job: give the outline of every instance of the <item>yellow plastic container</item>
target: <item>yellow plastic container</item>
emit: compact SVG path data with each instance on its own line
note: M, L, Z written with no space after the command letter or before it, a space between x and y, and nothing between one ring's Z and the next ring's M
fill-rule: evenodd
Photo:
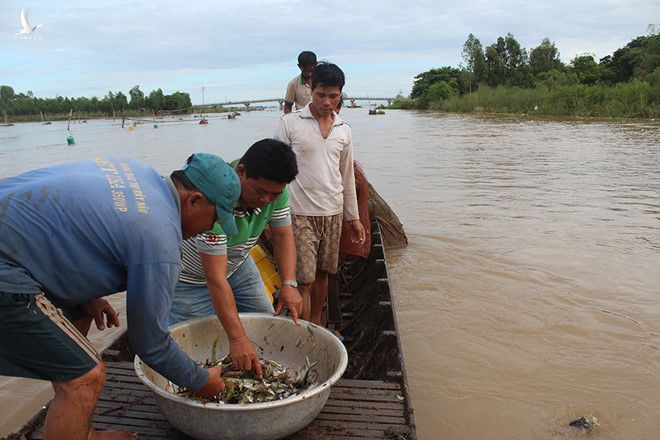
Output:
M261 277L271 301L271 304L273 301L273 294L282 287L281 278L270 258L258 244L251 249L250 254L259 270Z

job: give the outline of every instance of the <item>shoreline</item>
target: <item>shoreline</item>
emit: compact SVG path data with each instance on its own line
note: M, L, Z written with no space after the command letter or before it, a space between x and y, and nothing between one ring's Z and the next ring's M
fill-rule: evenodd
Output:
M8 115L7 122L9 126L13 124L35 122L43 122L45 126L50 122L59 122L71 120L72 121L82 121L104 119L111 119L120 120L123 118L130 120L136 119L143 120L163 119L169 117L174 118L187 116L191 117L202 114L208 114L237 112L258 111L265 109L257 107L248 109L235 107L227 107L216 109L206 109L202 112L194 112L164 113L155 115L142 112L137 112L133 111L114 115L110 114L94 114L82 115L75 113L70 117L69 113L44 115L44 121L40 114L32 115L22 115L18 116L14 115ZM1 122L0 126L8 126Z
M573 122L592 123L596 122L611 123L631 123L652 122L660 124L660 119L649 117L650 118L633 117L616 117L594 116L566 115L562 115L539 113L520 113L485 111L474 110L467 112L452 111L425 109L406 109L409 111L416 111L421 113L436 114L443 114L490 117L494 119L513 118L529 120L533 120L561 122ZM392 110L403 110L401 109L389 109Z

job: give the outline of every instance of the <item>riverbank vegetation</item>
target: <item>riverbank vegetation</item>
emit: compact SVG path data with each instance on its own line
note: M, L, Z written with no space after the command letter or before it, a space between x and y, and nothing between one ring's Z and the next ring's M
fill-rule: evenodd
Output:
M448 66L430 70L416 75L410 97L398 96L390 108L426 109L455 112L470 112L519 113L562 116L654 118L660 116L660 34L650 25L648 35L635 38L624 47L596 62L592 54L577 55L567 66L560 60L558 47L546 37L538 46L527 52L510 33L483 49L479 39L470 33L463 47L462 56L465 63L457 68Z
M153 90L149 95L145 95L136 84L128 93L128 96L120 91L116 92L109 91L103 98L94 97L90 98L83 97L71 98L58 96L54 98L36 98L30 90L25 93L16 93L12 87L7 85L0 85L0 118L4 112L12 122L36 120L43 117L49 120L66 119L72 111L79 118L87 118L117 116L138 116L168 113L187 113L193 110L189 94L178 91L168 95L164 94L162 89Z

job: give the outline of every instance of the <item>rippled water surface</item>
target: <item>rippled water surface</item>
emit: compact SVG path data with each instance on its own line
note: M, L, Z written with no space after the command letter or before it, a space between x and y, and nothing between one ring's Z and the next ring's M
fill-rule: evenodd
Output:
M345 109L343 116L353 127L356 154L377 190L397 211L411 240L407 249L388 251L389 268L420 439L584 439L566 425L583 414L594 414L601 422L589 439L659 439L660 429L660 126L655 122L633 123L496 118L387 111L385 115L368 116L366 109ZM150 122L129 131L108 120L71 125L77 145L66 147L66 123L18 125L0 128L0 178L49 164L98 155L130 155L145 160L164 173L179 167L192 151L209 151L233 160L254 141L272 135L279 114L275 112L251 112L232 120L211 118L208 127L185 121L159 121L157 130ZM0 378L0 433L12 431L48 397L48 383ZM98 345L111 339L98 333ZM123 308L121 296L113 301Z

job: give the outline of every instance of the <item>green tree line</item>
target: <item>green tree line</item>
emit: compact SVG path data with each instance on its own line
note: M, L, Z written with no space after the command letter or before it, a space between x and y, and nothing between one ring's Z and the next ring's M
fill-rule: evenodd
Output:
M660 113L660 34L650 25L649 35L637 37L613 53L597 61L592 54L578 55L567 64L562 63L555 43L546 38L536 47L529 50L523 48L511 33L484 48L476 36L469 34L462 50L463 63L458 67L445 66L428 70L415 76L410 98L399 96L392 107L444 110L449 111L536 112L544 114L615 117L657 117Z
M160 88L146 95L140 89L138 85L132 87L126 96L122 91L115 92L109 91L103 98L93 97L89 98L85 97L71 98L58 96L54 98L36 98L30 90L25 93L16 93L12 87L7 85L0 85L0 111L5 111L9 115L17 116L47 114L64 114L72 110L77 113L86 113L92 115L105 115L120 114L128 111L139 112L158 113L165 110L170 111L188 111L192 106L189 94L178 91L168 95L164 94Z

